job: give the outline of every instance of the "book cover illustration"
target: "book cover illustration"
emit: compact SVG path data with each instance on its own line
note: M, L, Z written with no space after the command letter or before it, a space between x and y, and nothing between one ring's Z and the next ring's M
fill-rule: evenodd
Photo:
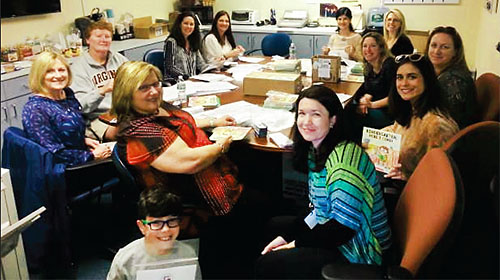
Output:
M221 138L227 137L228 136L232 136L232 140L235 141L241 140L245 138L245 137L252 128L250 127L227 126L222 126L224 127L215 127L212 132L212 134L209 139L212 141L216 141Z
M377 171L388 173L392 169L394 165L398 163L401 143L401 135L394 133L368 127L364 127L362 137L362 145L368 155L374 164Z
M189 102L188 100L189 107L193 107L200 106L207 108L214 108L219 106L220 104L220 99L218 96L214 95L207 95L205 96L195 96L189 97Z

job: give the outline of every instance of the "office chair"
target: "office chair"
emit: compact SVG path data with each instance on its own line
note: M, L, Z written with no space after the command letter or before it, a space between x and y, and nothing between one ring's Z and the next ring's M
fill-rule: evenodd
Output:
M135 207L142 189L138 187L134 175L130 172L129 167L120 157L116 145L111 156L114 163L119 174L122 190L118 195L121 197L118 199L128 205L134 204ZM199 230L201 225L207 222L209 214L206 210L192 203L183 201L183 213L180 226L181 230L180 231L179 239L190 239L199 237Z
M495 74L491 73L483 73L475 82L477 92L478 112L478 119L481 121L500 121L500 77Z
M393 250L384 256L385 265L381 266L358 264L329 264L323 267L322 276L326 279L342 279L347 278L354 279L363 278L367 279L374 278L380 279L403 278L441 278L440 266L446 257L461 221L464 202L463 187L459 172L451 158L441 149L436 148L428 152L421 160L414 172L409 179L397 203L394 215L393 232Z
M23 238L29 270L45 270L48 261L56 256L60 259L54 261L62 267L72 260L73 254L71 235L72 211L77 204L100 195L114 186L118 181L114 175L114 168L110 160L96 161L77 166L69 167L62 163L58 163L55 156L45 148L27 138L23 130L16 127L8 127L4 133L4 141L2 149L2 168L9 168L19 216L23 217L40 207L44 205L47 209L39 221L31 226L23 234Z
M160 69L160 70L163 76L164 74L164 51L161 49L151 49L147 51L146 51L143 57L143 61L152 64Z
M500 123L495 121L487 121L471 125L463 129L445 143L443 148L456 164L460 172L464 187L465 196L464 215L461 227L456 239L457 246L453 247L450 254L450 266L442 267L452 273L450 278L486 278L499 279L498 265L500 261L499 252L499 199L498 188L500 153Z
M277 55L285 57L289 55L289 48L292 41L289 35L285 33L275 33L267 35L263 38L261 44L261 48L249 51L244 54L249 55L253 53L261 50L264 56L272 56Z

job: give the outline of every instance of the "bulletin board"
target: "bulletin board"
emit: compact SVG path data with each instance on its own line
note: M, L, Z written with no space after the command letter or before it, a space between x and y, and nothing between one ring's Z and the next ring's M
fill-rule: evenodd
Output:
M459 4L460 0L384 0L384 4Z

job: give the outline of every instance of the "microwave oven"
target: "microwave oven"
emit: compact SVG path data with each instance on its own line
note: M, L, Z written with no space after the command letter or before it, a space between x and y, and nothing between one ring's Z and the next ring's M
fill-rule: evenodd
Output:
M254 10L233 10L231 16L231 20L232 24L253 25L258 21L258 12Z

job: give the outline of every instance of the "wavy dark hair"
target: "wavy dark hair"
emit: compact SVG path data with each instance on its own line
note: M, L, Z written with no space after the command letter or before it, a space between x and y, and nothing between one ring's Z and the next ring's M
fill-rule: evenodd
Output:
M466 71L470 71L467 64L465 57L463 42L460 35L454 27L450 26L439 26L435 28L430 34L427 41L426 46L425 54L428 56L430 44L432 37L437 34L440 33L448 34L452 39L455 51L454 57L450 60L449 64L442 72L446 71L447 68L452 67L456 67Z
M295 122L291 131L291 137L294 143L293 146L293 165L296 170L306 173L308 172L308 155L312 145L312 143L304 139L298 130L297 123L299 104L302 99L307 98L316 100L328 110L329 114L329 118L336 116L336 120L334 126L330 130L316 151L315 161L315 171L323 170L328 157L337 144L345 140L350 140L350 133L344 119L344 111L341 102L334 91L324 86L313 86L301 92L295 104Z
M192 17L195 23L194 31L189 35L187 39L188 39L191 50L195 52L199 50L201 45L201 40L199 24L193 12L189 11L185 11L178 15L172 27L172 29L168 38L174 38L179 46L185 49L186 41L182 33L181 28L182 21L187 17Z
M336 13L336 18L337 18L342 15L344 15L350 19L352 20L352 11L347 7L342 7L338 9ZM354 29L352 23L350 23L349 26L350 31L353 32L354 32ZM337 28L337 32L340 31L340 28Z
M224 45L225 41L223 37L221 37L218 31L217 26L219 18L225 15L227 16L230 22L228 28L224 33L224 35L228 40L232 48L235 48L236 46L235 40L232 32L231 25L231 21L230 16L228 12L224 10L220 10L215 16L212 23L211 30L205 35L203 41L209 34L213 34L216 38L220 45Z
M408 58L404 58L397 63L396 71L403 65L410 63L418 69L423 78L424 86L424 91L415 102L413 107L410 101L406 101L402 99L397 90L396 86L397 78L393 84L389 93L389 109L396 121L401 125L406 127L410 127L410 122L413 115L421 118L430 111L434 111L443 115L447 115L447 111L443 106L441 88L432 64L426 56L422 56L420 60L416 61L412 61Z

